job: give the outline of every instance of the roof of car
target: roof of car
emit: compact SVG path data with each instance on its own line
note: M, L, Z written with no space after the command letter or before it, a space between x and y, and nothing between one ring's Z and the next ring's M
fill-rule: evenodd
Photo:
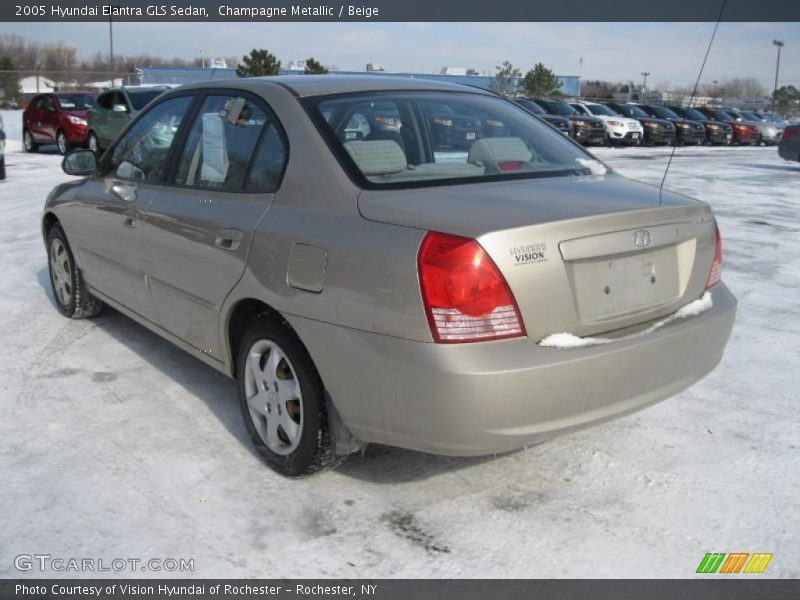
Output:
M295 95L303 97L353 92L396 90L413 90L469 92L487 95L494 95L490 91L474 87L409 77L370 75L350 75L328 74L326 75L293 75L230 79L194 83L183 87L190 88L227 87L244 87L253 88L262 85L279 85L288 89Z

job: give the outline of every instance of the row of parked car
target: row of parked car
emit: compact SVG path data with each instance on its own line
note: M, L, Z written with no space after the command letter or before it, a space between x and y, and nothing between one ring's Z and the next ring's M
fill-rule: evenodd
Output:
M517 97L513 101L583 145L702 145L778 145L786 125L781 117L768 111L705 107L655 106L631 103L578 101L572 102L556 99ZM81 92L56 92L35 96L23 113L23 142L26 152L36 152L41 144L55 144L62 155L74 147L87 147L97 153L107 147L132 117L151 101L170 87L121 87L111 89L97 96ZM484 123L473 115L454 114L452 110L434 106L430 107L428 121L439 146L463 150L479 137L495 137L504 135L504 123ZM376 107L374 116L382 130L400 130L400 119L391 107ZM365 116L362 123L355 120L347 128L353 138L362 137L370 126Z
M36 152L41 145L55 144L62 155L75 147L86 147L98 153L108 146L133 116L170 87L114 87L96 96L85 92L56 92L34 96L23 113L23 144L26 152Z
M604 103L584 101L568 102L560 100L518 97L513 101L551 123L561 131L585 145L699 145L703 144L724 145L728 144L749 145L777 145L781 140L786 124L780 116L767 111L707 107L653 106L644 104L609 102Z

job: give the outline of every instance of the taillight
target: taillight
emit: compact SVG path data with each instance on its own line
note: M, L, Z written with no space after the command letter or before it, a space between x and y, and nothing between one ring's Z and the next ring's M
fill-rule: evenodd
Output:
M477 241L467 238L434 232L428 232L422 242L418 256L418 267L422 298L434 341L440 343L474 342L524 336L524 327L515 301L506 281L495 264Z
M800 128L786 128L783 133L782 138L784 139L788 139L800 133Z
M706 284L706 289L709 289L721 281L723 262L722 255L722 251L721 238L718 226L715 223L715 244L714 255L711 267Z

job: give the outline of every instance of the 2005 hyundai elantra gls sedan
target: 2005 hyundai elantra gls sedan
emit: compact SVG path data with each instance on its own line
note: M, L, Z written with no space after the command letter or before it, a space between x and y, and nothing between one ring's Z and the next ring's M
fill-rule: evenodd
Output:
M106 303L237 380L243 417L256 448L275 470L290 476L310 473L370 441L447 455L478 455L506 451L635 410L675 394L709 373L720 360L734 321L736 300L720 280L722 261L719 232L708 204L622 178L553 129L513 103L478 89L399 78L329 75L258 78L189 85L164 94L147 106L98 160L87 150L74 151L64 159L64 171L84 178L57 186L46 202L42 223L57 308L68 318L93 317ZM469 115L476 125L457 148L435 145L446 114Z

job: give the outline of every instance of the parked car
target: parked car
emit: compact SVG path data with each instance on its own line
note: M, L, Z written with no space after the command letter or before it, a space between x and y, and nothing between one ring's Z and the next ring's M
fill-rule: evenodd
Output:
M759 117L762 121L769 122L784 128L791 123L778 114L773 112L762 109L754 109L749 111Z
M603 121L606 127L607 137L606 141L610 145L638 145L643 140L644 128L638 120L622 116L605 105L594 102L582 102L569 103L582 115L594 116Z
M94 95L83 92L56 92L41 94L33 97L22 115L23 127L23 147L28 152L37 152L40 145L55 144L62 155L74 147L83 146L86 141L87 113L94 100Z
M678 145L699 145L705 142L706 135L704 125L700 122L685 118L679 115L667 107L641 104L637 104L644 112L653 117L670 121L675 125L676 136L675 140Z
M781 141L778 146L778 150L779 156L789 161L800 161L800 125L788 125L785 129Z
M575 137L575 129L569 118L563 116L550 114L546 111L534 101L528 98L520 97L512 100L517 104L535 115L550 124L566 136L573 138Z
M751 145L755 143L758 137L758 131L756 127L747 123L739 122L737 118L720 108L709 107L697 107L697 110L710 119L728 124L732 129L735 143L739 145Z
M648 145L670 145L675 143L676 135L676 129L674 124L670 120L652 117L635 104L625 104L613 102L609 102L604 104L622 116L638 120L644 128L644 135L642 143Z
M139 87L131 86L113 88L99 95L88 113L88 133L87 140L88 148L96 153L100 153L111 144L114 139L135 115L149 103L171 87L165 86Z
M370 441L448 455L481 455L505 451L642 408L679 392L711 371L720 359L733 325L736 301L721 280L722 255L719 231L708 204L621 177L525 110L489 92L440 82L363 76L323 75L253 78L191 84L160 96L141 112L100 158L89 150L75 150L64 159L64 172L84 177L56 186L46 201L42 222L55 305L66 318L92 317L110 305L238 381L239 402L249 435L266 462L285 476L312 473ZM430 101L506 124L508 136L476 139L467 153L442 159L420 106ZM410 133L405 151L392 139L352 140L346 135L353 118L377 102L391 104Z
M5 153L6 137L4 127L4 123L2 115L0 113L0 180L4 180L6 178L5 157Z
M753 127L757 130L757 134L756 145L777 145L783 135L784 127L765 120L749 111L733 108L725 108L726 112L734 117L738 122L747 124Z
M710 119L705 115L694 108L675 106L671 105L667 107L679 116L701 123L704 127L705 131L705 143L713 145L729 145L733 143L733 131L731 126L721 121Z
M574 108L565 102L560 100L546 99L535 99L535 102L551 114L563 116L569 118L574 128L575 133L574 136L575 140L584 145L604 145L606 138L606 130L605 125L602 120L596 117L582 115Z

